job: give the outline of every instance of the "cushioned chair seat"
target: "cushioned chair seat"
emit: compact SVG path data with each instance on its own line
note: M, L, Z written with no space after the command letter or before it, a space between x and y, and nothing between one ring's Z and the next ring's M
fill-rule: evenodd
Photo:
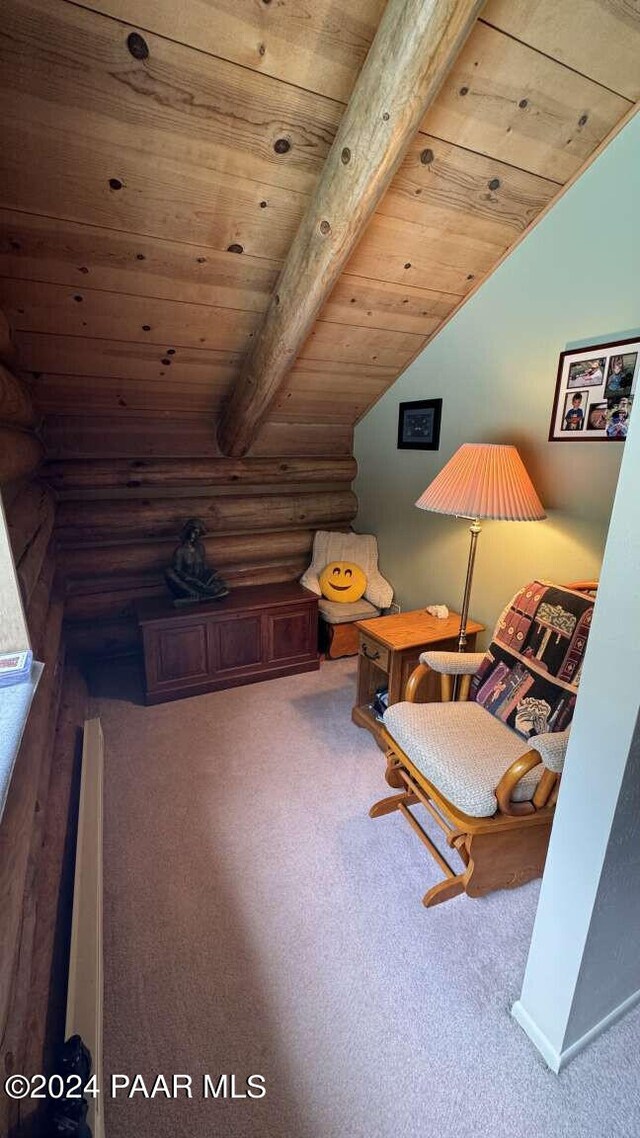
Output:
M494 790L510 764L535 745L534 739L529 743L479 705L471 702L426 703L422 704L400 702L388 708L384 715L385 726L412 763L431 784L458 809L474 817L492 816L498 808ZM523 778L517 786L513 796L514 800L525 801L532 798L543 769L540 765Z
M337 603L324 598L319 599L318 607L322 618L330 624L340 624L374 617L380 615L380 610L363 598L357 601L348 603Z

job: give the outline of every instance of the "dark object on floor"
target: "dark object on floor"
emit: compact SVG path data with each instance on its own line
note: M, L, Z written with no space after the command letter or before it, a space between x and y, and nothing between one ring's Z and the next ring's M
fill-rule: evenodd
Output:
M51 1126L49 1133L53 1136L67 1136L75 1138L92 1138L91 1130L86 1121L88 1106L86 1098L80 1096L50 1100ZM86 1086L90 1079L92 1064L91 1054L79 1035L72 1035L60 1048L56 1074L60 1076L64 1086L72 1091L78 1096L75 1085L80 1078L80 1090ZM72 1075L78 1077L70 1083Z
M165 579L170 590L176 599L174 603L179 604L220 599L228 595L229 589L214 569L210 568L207 564L204 546L200 540L206 530L204 522L198 518L190 518L183 527L180 544L175 550L172 561L172 566L165 571Z
M383 716L389 704L389 694L388 687L381 687L376 690L371 706L373 713L379 721L382 721Z

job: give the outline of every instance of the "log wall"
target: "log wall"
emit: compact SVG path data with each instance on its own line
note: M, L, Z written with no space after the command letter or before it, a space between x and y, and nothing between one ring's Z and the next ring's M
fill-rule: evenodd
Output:
M65 980L64 964L54 967L59 937L65 926L59 919L65 844L68 831L75 735L85 713L86 689L76 676L73 699L64 693L63 598L56 578L55 517L55 492L39 477L43 446L36 432L38 421L28 387L9 370L15 356L8 326L0 312L0 487L12 553L34 656L46 665L34 698L15 765L0 826L0 1069L7 1073L46 1070L44 1050L64 1031L64 1021L50 1014L53 1003L60 1009ZM0 1134L26 1134L26 1115L34 1105L13 1101L0 1095ZM57 734L58 708L63 709Z
M202 517L207 529L205 544L208 559L232 588L299 579L308 565L315 531L320 528L348 529L358 506L350 486L357 470L350 454L331 454L328 438L324 455L255 454L241 460L222 458L216 450L214 422L203 446L203 432L192 431L193 455L167 454L157 457L126 457L116 454L90 458L67 452L68 457L49 461L43 474L58 499L56 533L60 573L64 588L67 643L82 656L135 650L138 644L134 611L139 600L165 594L164 570L170 563L183 523L191 516ZM173 442L167 437L166 449L181 450L181 433L177 429ZM121 432L120 451L128 447L127 436Z
M45 451L37 430L39 420L27 384L13 374L8 365L15 360L15 351L6 317L0 311L0 487L10 543L33 647L37 654L44 632L53 575L53 534L55 514L55 495L48 485L40 480L38 471ZM39 584L40 602L31 609L34 595ZM43 602L42 595L45 585L47 602Z

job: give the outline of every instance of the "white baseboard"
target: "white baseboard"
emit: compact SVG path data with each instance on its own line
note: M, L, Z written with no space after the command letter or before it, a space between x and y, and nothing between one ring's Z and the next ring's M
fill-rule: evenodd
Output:
M557 1074L578 1054L600 1035L640 1002L640 989L615 1008L583 1035L566 1048L560 1051L555 1048L520 1001L516 1001L511 1010L511 1014L528 1036L539 1051L552 1071Z
M100 719L85 720L84 730L76 857L65 1039L78 1033L91 1052L97 1086L103 1089L102 1070L103 1004L103 949L102 926L103 894L102 836L103 818L103 756L104 746ZM88 1121L94 1138L104 1138L104 1118L103 1096L89 1098Z
M511 1012L512 1016L521 1027L541 1054L552 1071L557 1074L561 1068L560 1055L552 1045L545 1034L541 1030L519 1000L512 1007Z

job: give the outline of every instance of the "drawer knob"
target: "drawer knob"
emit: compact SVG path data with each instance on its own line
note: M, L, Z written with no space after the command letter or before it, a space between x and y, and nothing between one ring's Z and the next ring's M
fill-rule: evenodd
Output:
M362 654L367 658L371 660L376 660L380 658L380 653L377 649L373 652L370 652L366 644L362 644Z

